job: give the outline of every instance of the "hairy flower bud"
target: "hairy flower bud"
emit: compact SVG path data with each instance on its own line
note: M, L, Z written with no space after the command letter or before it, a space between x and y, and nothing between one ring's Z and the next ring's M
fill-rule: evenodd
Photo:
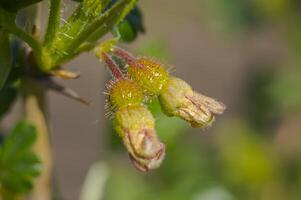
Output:
M110 103L114 108L118 108L123 106L139 104L142 103L144 98L142 89L135 83L132 81L128 79L120 79L110 85L109 98Z
M145 93L150 96L157 95L159 95L160 92L169 79L169 74L167 70L159 63L155 61L148 58L143 57L136 60L135 64L130 64L128 69L128 73L131 78L137 82L140 87L142 87Z
M200 94L194 91L189 84L179 78L171 77L169 81L163 89L160 94L159 98L163 111L168 115L173 116L177 116L185 120L190 123L194 127L205 127L210 125L214 120L214 114L221 114L225 109L225 105L209 97Z
M125 106L117 110L115 117L115 121L116 125L115 128L118 133L121 137L125 146L129 153L131 159L136 168L141 171L148 171L159 167L164 157L165 153L165 148L164 144L160 142L155 130L155 121L151 113L144 106L140 105L132 105L128 106Z

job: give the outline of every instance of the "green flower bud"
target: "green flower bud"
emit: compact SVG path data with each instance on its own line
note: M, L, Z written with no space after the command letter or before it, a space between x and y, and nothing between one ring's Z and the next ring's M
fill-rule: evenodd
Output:
M143 102L144 98L142 89L135 83L132 81L128 79L119 79L110 86L109 96L109 100L112 107L115 108L119 108L123 106L139 104Z
M115 117L115 128L118 133L121 137L125 146L129 153L131 159L136 168L143 172L148 171L159 167L164 157L165 153L165 148L164 144L160 142L155 130L155 120L150 112L144 106L140 105L132 105L128 106L125 106L117 110Z
M225 105L209 97L200 94L194 91L189 84L182 80L178 78L172 77L168 82L161 92L159 98L163 111L168 115L173 116L177 116L185 120L190 123L194 127L203 127L210 126L215 119L214 114L221 114L225 109Z
M156 95L160 95L159 94L164 86L167 82L169 78L169 74L168 72L161 64L154 61L148 58L140 58L136 60L135 64L130 64L128 71L129 76L136 82L137 82L140 87L142 87L145 93L146 94L150 96Z

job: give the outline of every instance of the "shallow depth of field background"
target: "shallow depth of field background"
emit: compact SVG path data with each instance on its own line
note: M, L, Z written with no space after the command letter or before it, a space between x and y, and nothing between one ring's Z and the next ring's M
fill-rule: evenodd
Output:
M159 169L147 174L140 173L134 169L119 139L113 131L109 120L104 118L104 96L105 84L109 79L109 74L92 53L83 55L65 66L69 69L81 72L81 79L63 82L91 101L91 106L87 107L53 93L49 93L49 111L55 167L55 181L59 188L56 195L67 200L78 199L87 173L92 164L98 162L98 170L96 179L103 183L95 188L103 193L102 200L263 200L301 200L301 70L301 12L301 3L297 0L255 0L251 1L229 0L141 0L139 5L144 15L145 34L139 36L137 40L130 44L122 44L123 47L138 55L148 55L156 58L170 67L173 74L186 80L198 91L222 101L227 105L226 113L218 118L211 128L204 130L194 129L177 119L165 117L160 111L156 100L150 106L157 119L158 133L167 146L167 153L165 161ZM13 121L19 117L20 106L16 105L11 115L7 117L1 125L5 128L9 128ZM65 2L65 13L75 8L70 1Z

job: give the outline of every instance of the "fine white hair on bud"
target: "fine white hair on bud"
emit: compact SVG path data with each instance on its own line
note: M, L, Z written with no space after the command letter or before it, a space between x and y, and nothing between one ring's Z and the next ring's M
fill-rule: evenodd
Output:
M194 127L207 127L211 125L215 118L214 114L222 114L226 107L223 103L219 102L212 98L205 96L194 91L189 84L179 78L171 77L165 87L161 92L159 97L162 109L167 115L173 116L177 116L183 119L188 122Z

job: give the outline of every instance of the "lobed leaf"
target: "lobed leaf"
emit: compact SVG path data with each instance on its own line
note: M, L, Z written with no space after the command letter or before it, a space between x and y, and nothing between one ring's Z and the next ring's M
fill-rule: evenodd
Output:
M13 131L9 134L0 148L0 191L5 191L14 195L19 194L26 193L32 189L33 185L33 179L39 175L40 171L40 162L37 156L33 153L31 149L36 139L36 130L34 126L24 121L17 124Z

